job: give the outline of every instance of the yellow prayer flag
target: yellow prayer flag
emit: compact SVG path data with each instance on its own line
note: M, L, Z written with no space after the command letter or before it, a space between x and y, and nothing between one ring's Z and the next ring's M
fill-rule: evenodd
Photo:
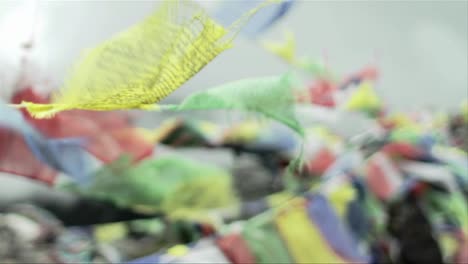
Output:
M361 83L351 96L347 102L345 108L349 110L373 110L378 109L381 105L381 101L375 92L372 83L367 81Z
M48 118L61 111L75 109L97 110L101 111L121 109L140 109L149 110L158 108L154 105L182 85L222 52L232 46L233 39L243 24L262 7L271 2L263 3L243 16L228 29L220 25L208 16L206 12L196 4L190 1L166 0L159 9L143 21L85 53L81 60L77 63L71 74L60 91L53 95L52 104L35 104L27 102L22 102L21 106L26 107L31 114L38 118Z
M289 31L288 30L285 34L285 41L281 43L279 43L268 41L263 44L266 50L267 50L276 55L287 62L292 64L296 64L297 63L296 54L296 43L295 38L293 33Z
M278 213L275 220L282 238L287 244L290 254L297 263L347 263L335 253L327 243L321 235L320 231L312 223L307 214L306 207L305 208L306 202L303 198L297 198L286 206L280 211Z
M347 210L349 203L355 199L356 197L356 191L353 186L349 183L343 185L338 187L337 189L332 191L328 196L328 198L330 201L333 207L340 218L345 218L346 216Z

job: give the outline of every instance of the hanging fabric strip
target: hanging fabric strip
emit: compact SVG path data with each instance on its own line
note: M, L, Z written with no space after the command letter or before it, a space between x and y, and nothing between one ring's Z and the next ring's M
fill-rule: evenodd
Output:
M108 163L117 159L124 154L129 154L135 162L150 156L153 151L154 143L146 139L141 131L131 126L130 114L121 112L100 112L79 110L62 112L49 119L34 119L28 112L23 109L23 114L27 122L45 136L49 138L59 139L63 138L78 137L86 139L85 147L88 152L104 163ZM49 103L48 99L40 95L31 88L27 88L20 91L15 94L12 99L12 103L19 103L24 100L36 103Z
M336 254L333 251L322 237L319 230L309 220L306 209L306 201L301 198L297 198L280 210L275 218L275 221L282 237L286 243L291 254L297 263L348 263L346 261Z
M83 140L75 138L65 139L48 139L44 137L25 121L20 111L10 108L0 102L0 126L14 131L23 137L29 148L36 157L39 160L50 166L50 167L63 172L80 182L88 181L92 169L88 167L87 157L83 147L85 143Z
M256 260L256 263L293 263L285 244L280 237L273 221L273 215L271 211L267 211L250 219L246 222L242 235L254 256Z
M308 213L311 220L319 229L321 233L335 252L344 258L350 260L350 262L368 263L370 259L360 253L357 246L357 242L353 238L342 221L338 217L333 208L322 194L314 194L309 196L308 209Z
M181 111L192 110L207 110L226 109L247 111L262 114L267 117L277 121L289 127L303 137L304 135L303 129L295 115L294 106L295 101L293 92L294 84L294 78L289 74L285 74L280 76L246 79L225 84L206 90L195 93L186 98L180 105L168 105L162 106L163 110Z
M177 89L222 52L232 47L233 39L245 23L259 10L273 1L268 1L261 4L244 15L228 28L223 27L210 18L202 8L190 1L166 0L157 11L143 21L94 48L86 52L76 65L71 74L60 91L55 94L51 104L35 104L28 102L23 102L17 107L26 107L31 114L38 118L48 118L61 111L75 109L99 110L134 109L150 110L155 108L155 104Z

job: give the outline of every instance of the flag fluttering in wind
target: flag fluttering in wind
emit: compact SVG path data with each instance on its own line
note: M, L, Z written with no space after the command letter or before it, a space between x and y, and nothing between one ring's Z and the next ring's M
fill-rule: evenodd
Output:
M36 181L42 182L49 185L53 185L57 177L57 171L38 160L31 151L24 139L24 137L12 130L0 128L0 171L17 175L23 176Z
M320 229L310 221L306 210L305 209L307 205L306 201L300 198L296 198L276 215L275 220L279 232L286 243L289 251L294 259L297 263L346 263L345 259L341 256L337 254L330 248L325 239L321 236ZM314 245L315 251L307 250L307 246Z
M180 105L168 105L162 106L163 110L183 111L190 110L237 110L258 113L277 121L289 127L302 136L304 135L303 129L296 117L294 109L295 99L293 91L294 85L294 81L292 75L286 74L280 76L246 79L224 84L213 88L195 93L186 98Z
M50 139L46 138L25 121L20 111L13 109L0 102L0 126L12 133L9 137L6 131L3 140L0 142L1 148L11 150L1 159L6 159L10 161L0 163L7 167L18 168L32 166L48 171L49 170L39 165L37 161L41 161L54 169L63 172L79 181L83 181L88 178L90 171L83 147L85 143L84 140L77 138L55 139ZM26 176L35 177L32 175L28 175L27 169L13 169L5 168L4 171L21 174ZM26 143L32 153L33 153L37 160L33 159L28 151L24 148ZM22 156L16 157L11 153L25 153L24 160ZM52 179L52 172L48 173L46 182ZM12 138L12 142L9 142L8 137ZM21 135L23 139L16 138ZM28 160L32 162L28 165Z
M154 146L153 142L146 140L141 134L139 130L131 126L130 116L125 113L119 112L97 112L78 110L59 113L48 119L34 119L27 111L23 111L24 116L27 121L41 133L50 138L62 138L77 137L86 139L85 149L99 160L107 163L117 159L124 154L129 154L135 162L151 156ZM23 101L28 101L36 103L49 103L48 99L37 94L33 89L29 88L21 91L15 94L12 100L13 104Z
M345 109L353 111L361 111L366 112L370 114L376 113L382 106L381 100L376 93L373 86L371 82L365 81L358 86L355 91L348 100L345 105Z
M334 251L339 255L353 262L369 262L369 257L365 256L359 252L358 244L348 231L346 225L338 216L326 197L320 194L312 194L308 206L308 213L311 220L320 230L322 235Z
M286 31L284 40L279 42L273 41L265 41L262 46L268 51L275 55L287 63L312 75L317 77L322 78L329 80L334 80L335 78L334 74L330 71L322 61L317 61L307 57L298 57L296 53L296 39L294 34L290 31Z
M234 38L240 29L257 11L271 2L265 2L244 15L228 28L223 27L209 17L207 13L195 3L188 1L166 0L159 9L146 19L109 40L86 52L76 65L60 91L54 95L50 104L35 104L28 102L22 102L18 107L26 107L33 116L39 118L48 118L61 111L76 109L107 111L121 109L154 109L155 104L178 88L197 73L218 55L231 47Z
M98 199L111 201L120 206L127 207L142 208L173 213L177 210L184 210L211 209L229 205L236 200L232 190L231 177L227 172L215 166L201 163L177 156L166 156L151 160L146 160L133 167L127 157L123 157L104 167L96 173L92 183L77 190L86 196Z

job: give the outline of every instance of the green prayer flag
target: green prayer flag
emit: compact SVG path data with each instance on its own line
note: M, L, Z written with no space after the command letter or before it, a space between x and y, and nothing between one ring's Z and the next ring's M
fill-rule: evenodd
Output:
M273 221L273 212L270 211L259 215L246 222L242 235L255 257L257 263L293 263L287 249L280 237Z
M190 110L238 110L259 113L267 117L275 120L291 128L302 136L304 135L303 129L296 117L294 109L295 99L293 91L293 84L294 80L290 74L285 74L280 76L246 79L224 84L213 88L195 93L188 97L180 105L170 105L162 106L163 110L181 111Z
M96 174L92 183L86 187L81 187L78 191L89 197L111 201L122 207L137 207L168 213L173 213L178 210L200 210L224 207L232 204L236 201L231 182L231 175L225 171L215 166L202 163L176 156L167 156L156 159L143 161L137 165L132 165L129 159L125 157L118 160L103 168Z

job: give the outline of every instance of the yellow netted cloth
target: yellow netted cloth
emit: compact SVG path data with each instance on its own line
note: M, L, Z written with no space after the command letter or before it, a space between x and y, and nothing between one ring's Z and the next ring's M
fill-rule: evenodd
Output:
M240 27L257 11L266 4L259 6L242 17L228 29L218 24L206 14L202 8L190 1L166 0L158 10L141 22L94 48L86 52L78 62L60 91L53 95L51 104L36 104L24 102L18 107L25 107L34 117L41 118L51 117L57 112L73 109L100 110L100 111L122 109L156 109L155 104L178 88L198 72L219 54L232 46L232 42Z

